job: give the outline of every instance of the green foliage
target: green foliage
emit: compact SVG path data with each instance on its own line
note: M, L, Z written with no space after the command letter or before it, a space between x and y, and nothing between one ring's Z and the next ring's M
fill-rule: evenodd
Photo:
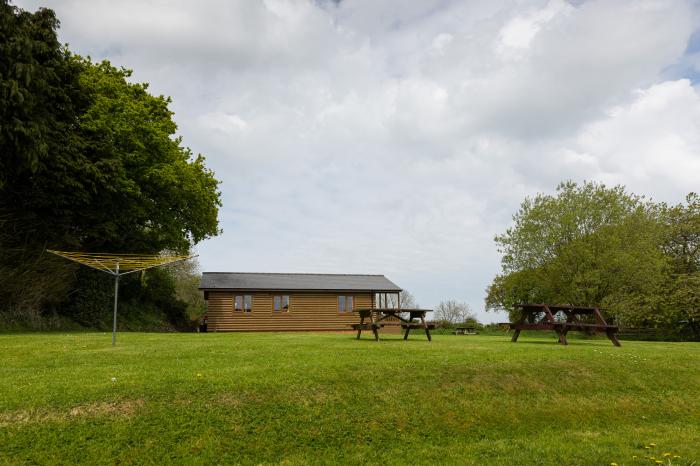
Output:
M43 9L30 13L11 6L6 0L0 0L0 311L6 324L44 327L44 314L53 314L53 306L63 298L70 287L74 266L49 259L42 249L47 236L43 227L43 212L24 208L25 195L33 195L33 178L52 157L62 157L68 145L68 134L76 119L73 104L76 95L75 86L68 84L77 80L78 70L67 59L67 53L60 45L54 32L59 22L51 10Z
M700 196L691 192L686 198L686 202L673 206L660 205L659 216L664 229L660 247L669 262L663 282L649 301L656 311L650 315L640 315L632 309L628 316L638 321L642 319L648 322L679 328L679 330L690 330L700 341Z
M524 336L514 345L507 336L435 336L430 344L424 338L404 341L401 335L384 335L381 342L332 333L154 334L122 333L113 349L109 334L65 333L0 335L0 464L289 464L293 465L342 464L577 465L642 464L631 457L671 452L688 465L700 459L700 370L700 344L625 342L622 348L613 347L608 340L574 339L568 347L557 345L551 331L546 339ZM643 447L655 443L650 452Z
M192 330L197 322L188 316L186 303L178 299L175 290L175 282L167 271L160 269L152 269L139 274L132 274L121 277L120 284L118 329L123 330ZM85 327L107 331L112 329L113 320L114 278L82 267L77 273L80 285L71 296L63 308L64 314Z
M170 101L163 96L155 97L146 92L147 85L127 83L130 71L116 69L107 62L96 64L87 59L73 56L67 58L70 66L81 70L75 85L79 88L81 108L77 124L63 149L50 157L33 173L14 176L4 190L3 207L17 217L31 215L34 220L32 235L54 247L70 247L91 250L109 250L125 252L158 252L166 248L185 253L191 245L219 232L217 218L220 201L218 183L200 155L194 158L175 136L176 126L167 107Z
M680 274L692 274L700 271L700 195L691 192L686 198L686 203L670 207L662 204L661 215L662 220L666 228L662 247L667 256L671 259L674 271Z
M62 308L63 313L87 328L93 328L105 331L111 327L110 322L112 315L112 304L114 296L114 278L103 273L99 273L91 269L80 267L76 272L78 286L70 296L67 302Z
M7 0L0 0L0 155L0 188L14 175L36 173L41 167L43 162L61 148L66 139L66 132L75 121L73 109L74 87L65 85L75 80L77 70L66 61L67 53L59 43L56 36L58 21L52 10L43 8L32 14L10 5Z
M138 299L132 299L135 305L137 312L142 312L139 306L151 304L165 314L166 321L171 323L177 330L193 330L196 323L191 321L188 317L187 312L187 303L179 300L176 294L176 285L175 281L168 271L163 269L152 269L147 271L143 272L141 279L138 283Z
M580 186L570 181L558 185L556 196L538 194L534 199L526 198L513 218L514 226L508 229L505 234L497 235L495 239L503 256L502 263L504 272L532 269L548 265L560 256L563 248L574 242L589 238L595 233L599 233L608 227L618 226L635 214L644 214L642 198L626 193L623 187L608 188L603 185L587 182Z
M688 195L687 204L671 207L644 201L642 197L627 193L623 187L609 188L601 184L567 182L559 185L555 196L541 194L532 199L527 198L513 218L514 226L495 238L503 255L502 270L487 290L487 308L512 311L515 303L540 302L596 306L603 306L624 325L665 326L687 325L696 326L700 317L700 293L698 273L700 260L700 202L695 194Z
M0 312L12 311L40 314L51 306L84 322L101 322L92 309L104 305L103 293L85 273L74 278L74 267L59 271L42 252L45 248L81 250L85 251L158 253L166 249L184 253L194 244L219 233L217 215L221 204L217 181L200 154L196 156L183 145L169 109L170 98L148 94L148 84L129 83L130 71L116 68L106 61L98 63L72 54L58 43L56 36L58 21L50 9L29 13L0 0L0 251ZM170 312L178 306L163 299L151 299L150 303ZM181 326L180 311L174 311L174 324ZM43 274L50 274L55 286L48 287ZM164 292L174 293L174 288L160 281ZM44 296L32 301L22 298L28 289L30 296ZM59 305L70 294L69 304Z
M171 277L174 283L175 293L178 299L186 304L187 308L187 315L190 321L195 322L199 322L206 312L206 304L202 293L199 289L199 285L201 280L201 274L198 260L194 257L193 259L171 265L164 269Z
M168 106L170 99L162 96L155 97L147 93L147 84L132 84L127 81L131 71L116 68L107 62L94 64L88 60L75 57L84 70L80 77L80 86L90 105L80 117L81 152L92 163L98 195L90 199L90 207L84 223L92 247L103 247L106 242L115 250L123 251L128 250L158 252L167 248L180 252L188 252L190 244L199 242L219 232L217 219L220 196L218 184L211 171L205 167L203 155L193 157L192 153L181 145L181 138L175 137L176 127Z
M495 238L503 255L503 271L488 288L487 308L512 310L514 304L525 302L540 302L615 306L621 297L647 295L661 281L665 260L658 247L661 231L656 219L654 206L633 195L628 194L622 187L609 188L595 183L585 183L580 186L570 181L557 186L557 196L540 194L533 199L526 199L513 218L514 226Z

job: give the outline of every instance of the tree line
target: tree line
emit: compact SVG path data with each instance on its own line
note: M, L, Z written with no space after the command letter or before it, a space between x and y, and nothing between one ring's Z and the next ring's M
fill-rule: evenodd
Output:
M46 255L45 249L132 253L189 252L196 243L219 233L218 211L221 206L219 183L201 155L192 153L178 136L168 96L150 94L146 83L131 83L131 71L74 54L56 38L59 22L52 10L44 8L32 13L0 0L0 320L40 325L49 316L67 317L80 324L98 328L107 320L111 278ZM192 294L184 289L198 271L185 268L176 274L162 269L124 278L121 304L127 326L130 321L135 326L186 325L189 304L182 298Z
M513 225L495 239L502 256L502 270L487 289L486 304L487 309L513 312L514 305L521 303L552 303L602 307L619 325L663 328L689 333L694 339L700 339L700 195L689 193L684 202L674 205L654 201L629 192L622 186L609 187L595 182L564 182L558 186L554 195L540 194L524 200L513 218Z

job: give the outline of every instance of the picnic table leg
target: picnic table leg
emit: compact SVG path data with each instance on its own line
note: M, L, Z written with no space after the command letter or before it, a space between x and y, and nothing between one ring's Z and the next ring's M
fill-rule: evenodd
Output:
M431 338L431 337L424 315L421 315L421 322L424 328L428 341L432 341Z
M406 329L404 336L404 340L407 340L410 330L410 326L407 326Z
M622 345L621 344L614 332L615 331L607 330L606 333L608 337L614 345L615 346L619 347Z
M377 332L377 326L374 318L374 314L370 314L369 318L372 323L372 333L374 333L374 341L379 341L379 332Z
M564 329L555 329L556 333L558 334L559 340L558 340L560 344L564 345L568 345L568 341L566 337L566 333Z
M607 329L606 333L608 337L614 345L620 347L621 345L614 331ZM599 308L594 308L594 315L598 323L602 325L607 325L607 323L600 312Z
M361 325L363 325L365 317L363 316L365 315L361 315L360 328L359 326L358 331L356 339L359 340L361 335L362 330Z
M593 312L596 319L597 323L603 325L607 325L607 324L603 317L598 308L594 308L594 310Z

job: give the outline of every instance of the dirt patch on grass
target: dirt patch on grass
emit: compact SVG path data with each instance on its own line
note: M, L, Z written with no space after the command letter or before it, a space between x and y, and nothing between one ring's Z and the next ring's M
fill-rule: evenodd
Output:
M236 407L241 406L242 402L240 394L234 393L222 393L213 399L211 404L215 406L219 405Z
M135 400L123 400L115 402L104 402L81 405L72 408L69 412L69 416L78 417L88 416L89 417L96 417L108 415L127 416L132 416L136 410L144 405L144 401L140 399Z
M96 402L78 405L66 410L58 411L38 410L22 410L0 413L0 427L5 427L23 423L54 422L61 422L75 419L76 418L92 418L109 416L128 417L132 416L146 403L141 399L134 400L122 400L106 402Z

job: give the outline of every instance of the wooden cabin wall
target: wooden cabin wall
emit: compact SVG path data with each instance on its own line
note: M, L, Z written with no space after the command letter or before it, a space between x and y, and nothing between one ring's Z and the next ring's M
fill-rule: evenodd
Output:
M371 308L373 304L373 293L299 293L291 292L267 293L208 291L207 312L208 331L278 331L301 330L350 330L350 324L359 323L359 316L353 312L338 312L338 295L354 296L354 309ZM233 311L233 296L237 295L252 294L252 311L249 313ZM290 295L290 312L273 312L273 295Z

